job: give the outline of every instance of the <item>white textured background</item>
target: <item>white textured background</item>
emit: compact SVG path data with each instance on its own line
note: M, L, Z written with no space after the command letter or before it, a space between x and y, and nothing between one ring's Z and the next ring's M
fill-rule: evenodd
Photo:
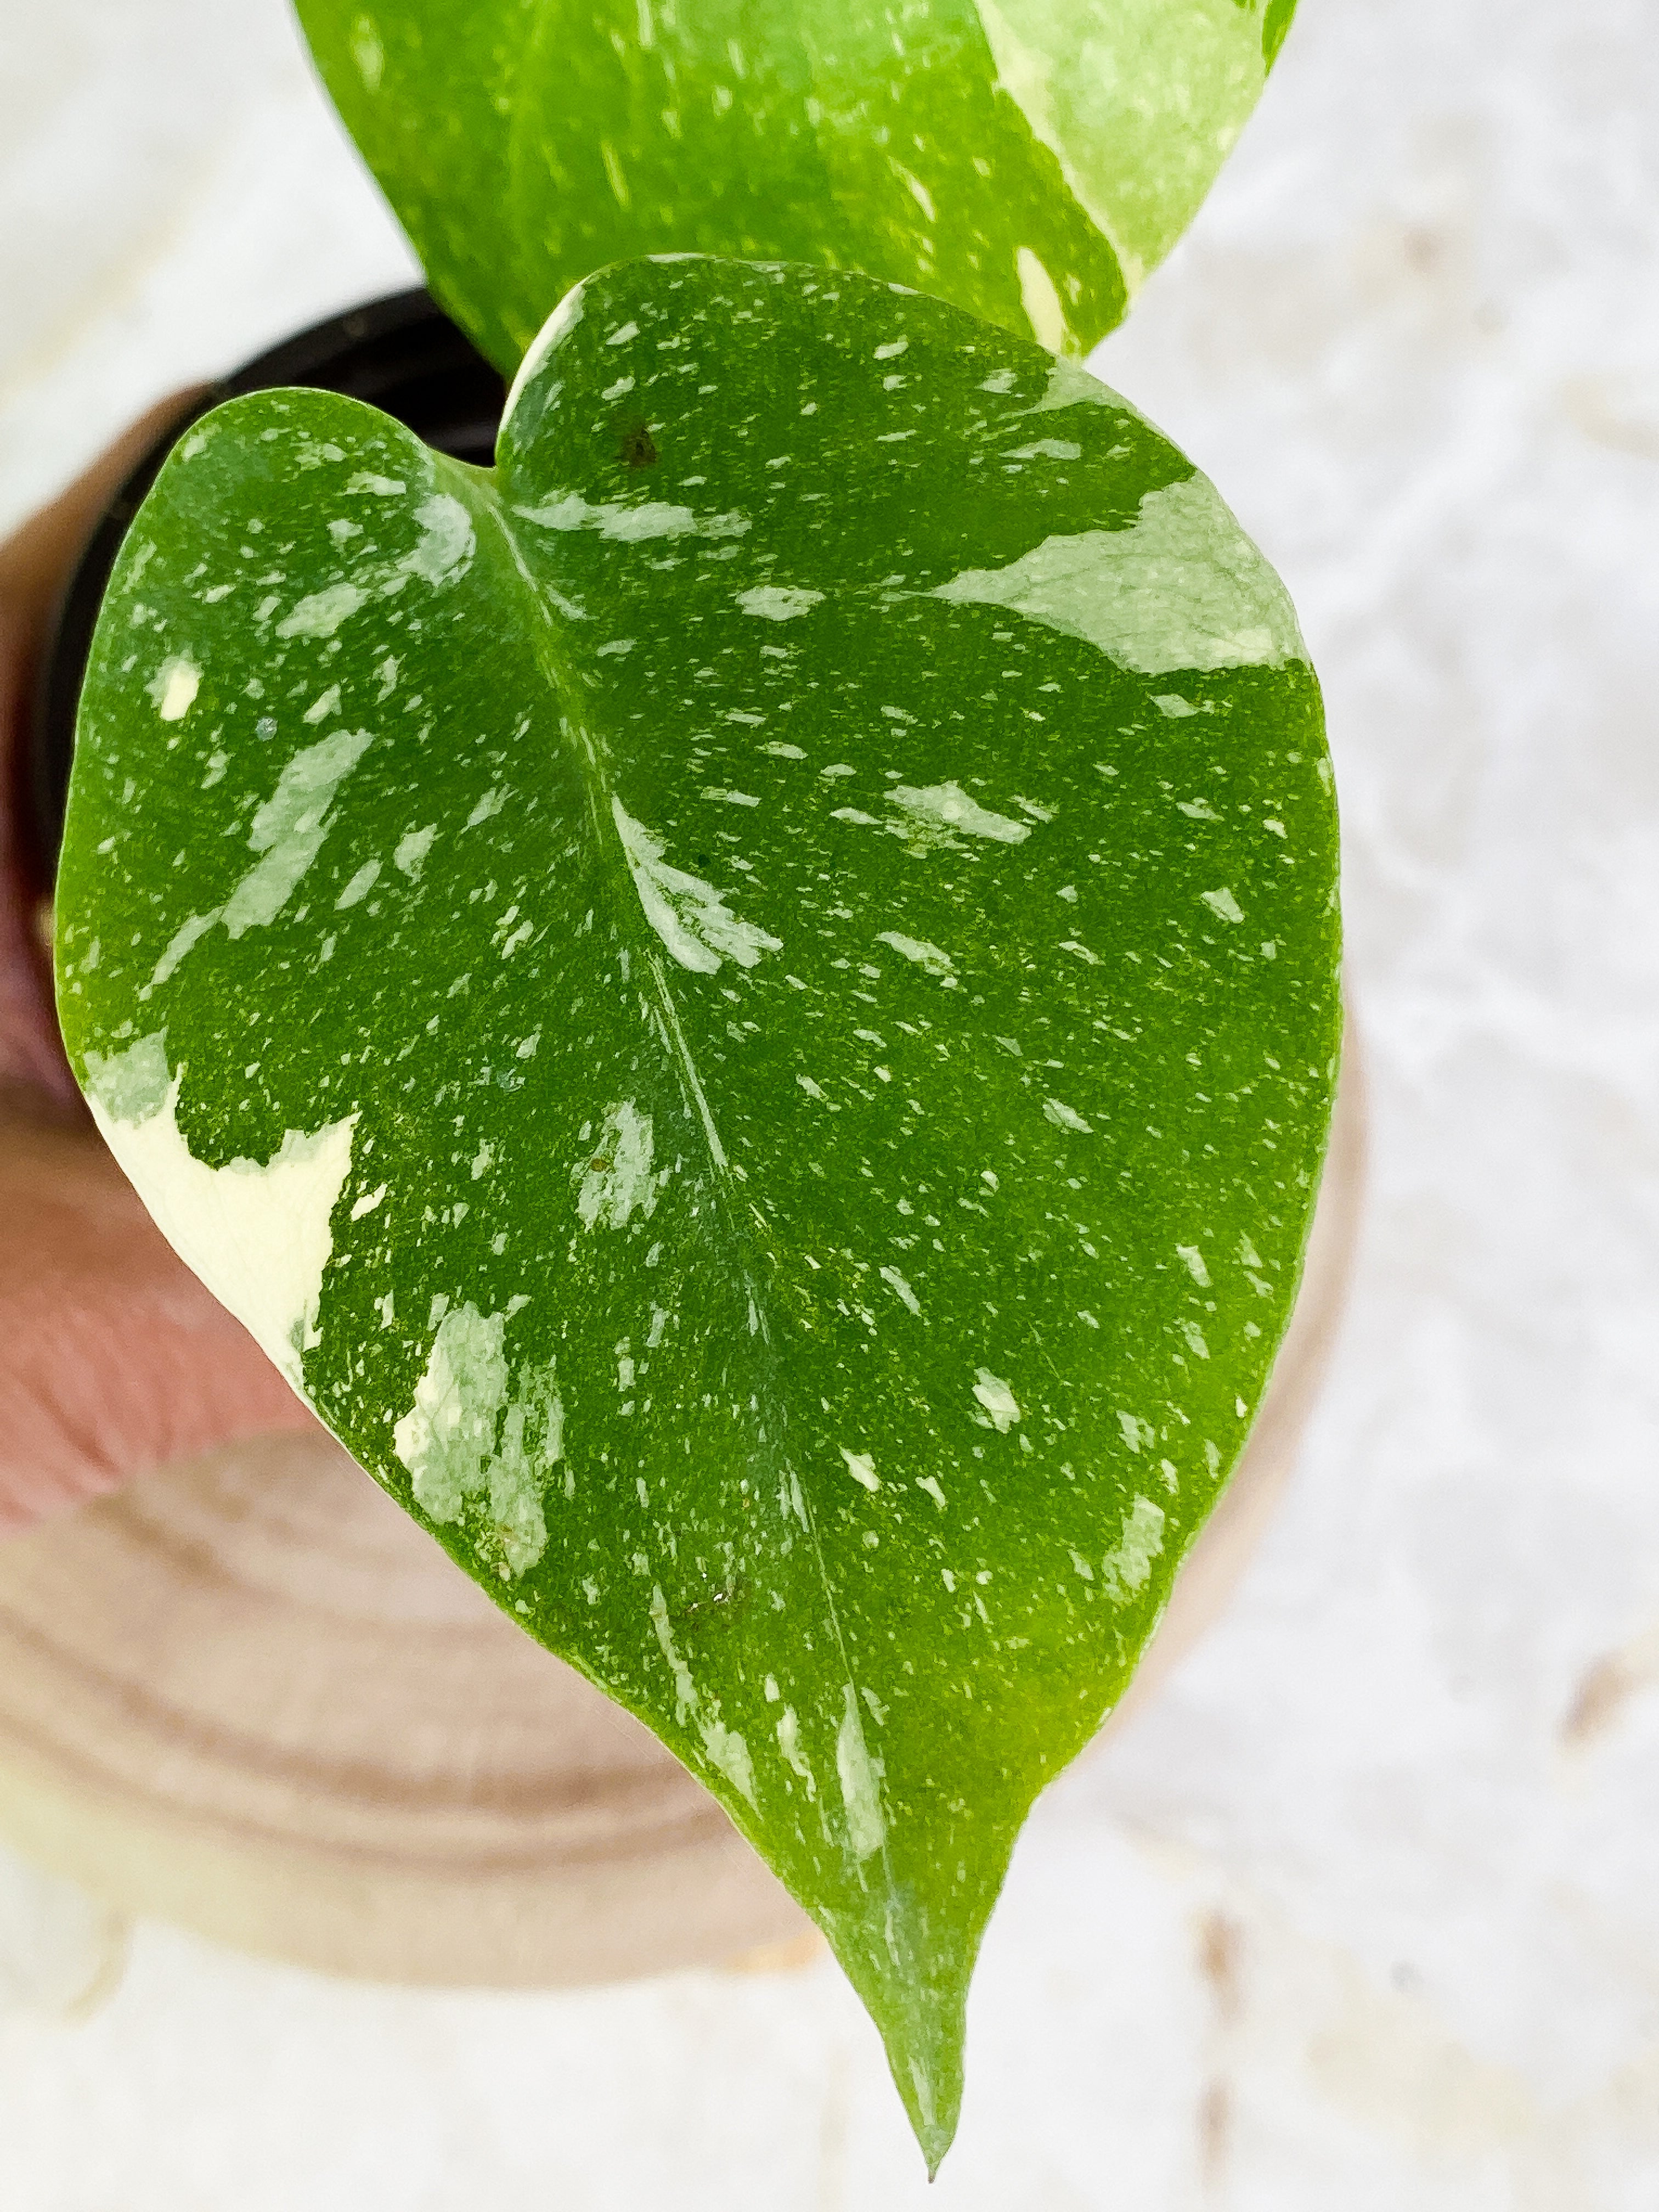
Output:
M122 1970L121 1932L62 1888L0 1863L0 2201L9 2212L1651 2212L1659 2201L1659 33L1651 0L1307 0L1258 118L1197 227L1099 365L1206 466L1288 578L1326 684L1345 815L1350 969L1372 1073L1374 1182L1357 1296L1293 1494L1232 1612L1150 1713L1042 1806L1017 1860L976 1987L966 2124L930 2197L868 2031L835 1972L703 1977L558 1997L435 1996L330 1984L141 1926ZM0 532L31 510L146 402L337 307L409 280L407 254L309 81L280 0L8 0L0 38Z

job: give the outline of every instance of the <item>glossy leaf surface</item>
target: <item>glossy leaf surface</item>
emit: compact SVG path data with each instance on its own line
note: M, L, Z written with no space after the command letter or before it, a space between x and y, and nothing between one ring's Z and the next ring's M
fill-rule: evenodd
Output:
M1120 320L1129 296L1188 222L1253 107L1288 26L1295 0L910 0L902 9L854 0L298 0L299 14L331 94L414 243L440 299L508 373L565 289L602 264L645 253L682 250L826 263L911 283L1066 352L1085 352Z
M514 392L493 476L444 459L356 402L297 392L236 400L189 433L132 528L96 635L59 884L59 994L66 1038L102 1128L166 1232L365 1465L528 1630L638 1712L708 1784L823 1927L878 2022L929 2159L947 2144L959 2102L961 2014L973 1956L1028 1805L1115 1703L1249 1426L1290 1308L1321 1160L1337 1053L1335 827L1317 690L1282 588L1201 476L1136 413L1081 370L941 303L860 278L684 258L606 271L563 303Z

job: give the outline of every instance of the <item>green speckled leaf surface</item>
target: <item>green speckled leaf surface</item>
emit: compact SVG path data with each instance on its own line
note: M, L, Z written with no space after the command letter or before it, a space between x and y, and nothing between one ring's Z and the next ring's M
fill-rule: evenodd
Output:
M1129 296L1188 222L1254 106L1293 13L1294 0L910 0L898 9L860 0L298 0L298 11L330 93L414 242L439 297L508 372L566 288L602 264L644 253L680 250L829 263L910 283L1069 353L1085 351L1120 320Z
M1322 1159L1338 1047L1336 830L1318 691L1282 588L1202 476L1136 412L1079 368L941 303L863 278L684 258L605 271L562 303L514 392L493 474L451 463L349 399L286 392L234 401L188 434L131 532L97 634L84 702L59 890L58 990L65 1036L102 1128L166 1232L354 1452L523 1626L641 1716L709 1787L823 1927L877 2020L930 2160L948 2143L960 2099L962 2010L974 1954L1027 1808L1112 1707L1243 1440L1290 1309Z

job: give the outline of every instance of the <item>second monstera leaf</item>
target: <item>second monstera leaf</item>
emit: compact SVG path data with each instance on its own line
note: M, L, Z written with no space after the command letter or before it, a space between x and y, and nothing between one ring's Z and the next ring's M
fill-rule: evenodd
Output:
M678 249L830 264L908 283L1068 353L1085 352L1120 320L1129 297L1188 223L1255 105L1294 11L1295 0L912 0L901 9L859 0L297 0L298 12L331 95L416 247L437 295L507 374L566 288L603 263Z
M1202 477L1135 412L1081 371L940 303L867 280L684 258L606 271L565 301L513 394L493 474L448 462L354 401L295 392L235 400L189 432L131 530L97 635L83 708L59 890L59 995L66 1040L103 1130L167 1234L360 1460L528 1630L642 1717L700 1777L823 1927L875 2016L931 2161L955 2126L968 1974L1023 1817L1116 1700L1244 1437L1290 1310L1322 1158L1339 1040L1335 824L1317 690L1282 589Z

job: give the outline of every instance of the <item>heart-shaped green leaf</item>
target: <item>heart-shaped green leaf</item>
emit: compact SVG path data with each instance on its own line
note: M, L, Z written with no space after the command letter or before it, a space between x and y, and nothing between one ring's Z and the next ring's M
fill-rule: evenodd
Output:
M831 264L916 285L1064 352L1085 352L1120 320L1129 296L1190 221L1256 101L1296 0L915 0L902 9L853 0L755 5L735 0L296 0L325 84L418 251L438 296L508 372L565 289L604 263L681 249Z
M1338 1039L1335 824L1317 690L1282 588L1201 476L1135 412L1081 370L939 302L862 278L683 258L604 272L566 300L525 368L491 476L446 460L356 402L294 392L236 400L189 432L131 530L95 637L60 877L59 986L65 1036L104 1132L167 1236L368 1467L528 1629L641 1716L709 1786L823 1929L876 2018L930 2160L947 2145L959 2102L961 2015L971 1961L1026 1809L1115 1701L1243 1438L1289 1311L1323 1145Z

